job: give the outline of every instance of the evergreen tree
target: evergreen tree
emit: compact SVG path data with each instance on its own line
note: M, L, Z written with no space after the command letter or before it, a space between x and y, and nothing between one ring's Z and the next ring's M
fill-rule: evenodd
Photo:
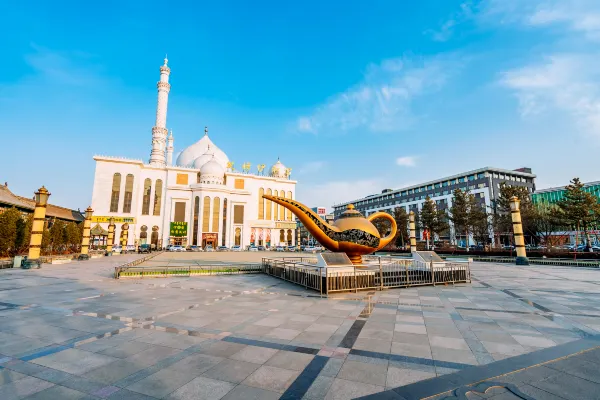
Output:
M565 225L563 213L557 204L549 204L544 202L536 206L535 211L535 217L538 237L546 246L550 247L554 245L555 232L562 230Z
M15 254L16 250L15 246L17 238L19 220L22 218L21 213L15 208L13 207L6 210L0 215L0 254L5 255Z
M473 194L468 194L468 223L471 233L472 231L475 241L484 245L486 244L489 238L490 230L490 223L488 214L485 207L485 203L481 204Z
M453 197L452 204L449 210L450 211L449 218L452 222L454 226L454 236L458 244L458 238L463 234L465 234L468 242L469 232L469 203L468 192L464 192L460 189L455 189L453 192Z
M81 240L81 237L79 228L75 222L70 222L65 226L66 241L65 241L67 245L71 247L75 247L80 244Z
M396 222L397 226L397 231L396 236L394 242L397 247L404 248L409 236L408 226L409 222L409 217L404 207L396 207L393 212L393 216Z
M55 220L50 228L50 242L53 251L59 251L65 243L65 223L60 220Z
M510 199L515 195L520 201L520 206L522 225L525 234L532 236L538 241L537 232L538 232L537 221L538 214L535 206L531 200L530 194L526 186L510 186L502 182L499 189L499 194L493 210L493 223L495 232L498 234L502 233L512 235L512 221L510 205Z
M444 210L438 210L434 201L427 196L420 212L420 228L428 231L428 236L433 242L435 235L448 228L447 216Z
M563 198L557 205L561 210L565 221L572 229L583 230L586 240L588 248L590 244L588 231L592 228L599 219L600 211L600 206L597 198L584 190L584 184L580 182L579 178L574 178L566 188Z

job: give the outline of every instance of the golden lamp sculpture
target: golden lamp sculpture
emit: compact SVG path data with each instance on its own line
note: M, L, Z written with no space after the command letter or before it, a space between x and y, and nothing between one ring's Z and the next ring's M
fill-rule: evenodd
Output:
M362 255L369 254L381 249L390 243L395 237L397 230L396 222L390 214L383 212L377 212L366 218L349 203L347 210L341 214L333 224L327 223L308 207L294 200L270 195L263 195L263 198L270 200L287 208L297 217L316 240L327 249L333 252L345 252L353 264L362 264ZM391 225L391 231L386 237L381 237L379 232L371 221L379 218L387 219Z

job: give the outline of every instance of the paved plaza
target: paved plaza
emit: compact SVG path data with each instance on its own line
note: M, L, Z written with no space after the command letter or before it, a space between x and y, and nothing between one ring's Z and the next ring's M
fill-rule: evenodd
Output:
M524 266L472 263L473 283L341 294L325 299L317 293L262 274L143 279L112 279L113 267L141 256L124 255L62 265L45 265L39 270L0 270L0 399L303 399L420 399L424 398L565 399L600 399L600 269ZM274 253L161 253L147 265L183 265L198 260L259 262L262 256L280 256Z

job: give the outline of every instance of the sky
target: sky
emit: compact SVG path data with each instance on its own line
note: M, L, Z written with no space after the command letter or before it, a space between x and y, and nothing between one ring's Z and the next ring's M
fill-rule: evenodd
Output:
M331 206L390 188L394 189L487 166L509 169L530 167L537 176L537 188L561 186L577 175L584 181L599 180L600 118L600 3L596 0L448 0L304 1L300 2L223 0L218 2L106 1L101 3L72 1L9 2L3 5L3 22L0 26L2 57L0 72L0 178L14 193L28 197L43 184L52 192L51 203L85 210L91 200L96 154L149 160L156 105L156 82L166 53L171 71L167 127L173 131L175 154L200 139L206 125L211 138L239 167L243 163L272 165L279 157L297 181L296 199L310 206Z

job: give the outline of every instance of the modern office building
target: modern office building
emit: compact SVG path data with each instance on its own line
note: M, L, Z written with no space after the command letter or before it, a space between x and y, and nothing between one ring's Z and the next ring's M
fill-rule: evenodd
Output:
M488 209L493 209L499 194L500 185L504 183L514 186L525 186L532 194L535 190L535 177L530 168L521 168L513 170L509 170L491 167L482 168L453 175L420 184L398 189L385 189L380 193L367 196L363 198L334 205L334 213L335 219L345 210L348 204L352 204L365 216L380 211L392 213L395 208L404 207L407 212L420 210L427 197L434 201L439 209L447 209L451 207L452 201L452 192L456 189L467 189L478 198L480 202L485 204Z
M563 199L564 194L566 190L565 186L560 187L556 187L539 190L532 194L532 202L535 204L545 203L549 204L553 204L557 203ZM592 194L600 200L600 181L596 181L594 182L584 183L584 191Z

